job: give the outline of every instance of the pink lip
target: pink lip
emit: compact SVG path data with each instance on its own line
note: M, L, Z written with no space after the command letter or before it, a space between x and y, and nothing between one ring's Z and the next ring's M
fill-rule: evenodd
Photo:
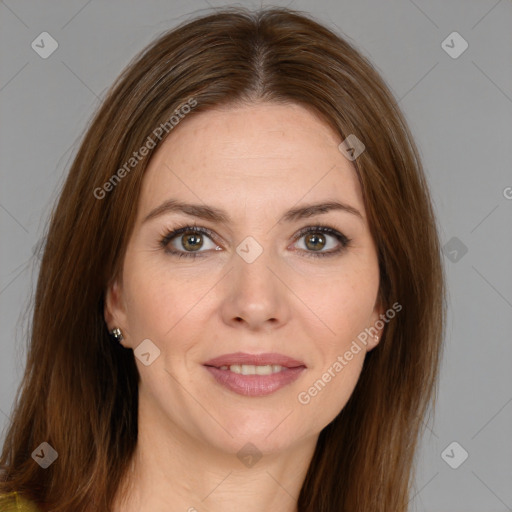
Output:
M291 368L284 368L282 371L268 375L244 375L235 373L229 370L222 370L213 366L204 366L212 374L216 381L230 390L238 394L246 396L263 396L268 395L295 381L306 368L304 366Z
M273 353L251 354L238 352L219 356L204 363L205 368L213 375L217 382L234 392L246 396L264 396L272 393L296 380L307 367L303 362L278 353ZM229 370L221 370L220 366L229 366L234 364L243 365L253 365L257 366L266 365L279 365L283 367L281 371L267 375L244 375L235 373Z
M251 354L240 352L225 354L212 359L202 364L208 367L214 367L229 366L233 364L258 365L279 365L288 368L307 367L303 362L278 353L273 353Z

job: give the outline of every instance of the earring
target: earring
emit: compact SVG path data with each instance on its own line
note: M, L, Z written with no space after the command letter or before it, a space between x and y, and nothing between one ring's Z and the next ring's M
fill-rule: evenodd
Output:
M112 329L111 333L115 340L120 343L123 339L123 335L120 329L116 327L117 328Z

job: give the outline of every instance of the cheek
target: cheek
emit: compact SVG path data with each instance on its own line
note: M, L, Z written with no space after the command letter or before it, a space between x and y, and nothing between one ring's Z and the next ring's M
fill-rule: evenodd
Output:
M379 284L377 263L363 267L347 269L334 279L319 280L317 290L321 287L321 292L309 293L310 300L308 304L321 320L324 327L313 336L316 358L307 380L297 397L298 402L306 407L305 412L314 410L315 422L321 427L333 420L346 404L356 385L362 369L367 347L358 339L358 335L370 326L370 319L374 309ZM308 288L302 287L304 294Z
M181 268L171 262L166 262L165 258L158 258L156 265L154 256L143 254L126 261L125 266L125 288L128 320L132 333L140 339L149 338L162 348L168 339L178 340L176 333L192 325L200 324L200 310L208 303L209 293L215 281L212 276L203 275L199 278L192 268L188 270Z
M309 406L315 409L315 416L318 415L318 421L324 425L328 424L343 408L352 394L360 375L364 361L364 349L355 354L351 352L350 361L346 357L347 351L338 354L327 364L321 368L314 367L306 383L306 387L300 391L297 397L298 402L304 406Z
M325 304L321 314L322 322L330 328L322 329L323 334L313 337L312 351L316 357L303 386L297 396L297 402L305 408L303 413L314 419L314 428L320 429L331 422L344 407L352 394L360 376L366 352L366 346L358 340L357 336L369 326L369 320L373 311L378 284L370 280L339 281L331 282L316 299L318 308Z
M329 276L319 276L315 279L297 281L295 289L298 295L307 299L303 300L315 315L320 329L316 335L321 335L321 346L317 347L321 351L331 356L335 352L343 351L359 333L368 327L378 294L379 278L377 265L370 264L364 267L347 266L341 271L336 273L332 272Z

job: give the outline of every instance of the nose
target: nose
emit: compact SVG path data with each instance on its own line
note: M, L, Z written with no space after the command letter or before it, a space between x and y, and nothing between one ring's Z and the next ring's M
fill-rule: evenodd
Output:
M290 319L290 300L293 295L288 287L278 264L268 252L264 251L257 259L249 263L237 254L233 256L233 267L224 285L221 312L223 321L232 327L261 331L283 327Z

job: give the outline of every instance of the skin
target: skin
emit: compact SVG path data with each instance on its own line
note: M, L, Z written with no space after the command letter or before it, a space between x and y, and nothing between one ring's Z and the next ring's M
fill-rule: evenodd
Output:
M132 467L125 481L129 487L116 496L114 511L196 511L243 510L247 512L270 510L297 511L297 501L320 431L335 418L347 402L359 378L365 353L376 346L379 339L370 337L366 346L306 405L299 402L298 393L308 390L351 345L361 331L373 326L383 311L378 304L379 273L376 249L369 230L359 183L353 165L337 148L342 139L310 111L298 105L257 103L193 114L178 124L153 156L143 181L136 222L125 255L122 274L107 290L105 316L108 328L121 327L124 347L135 349L143 340L150 339L162 352L148 367L135 358L141 376L139 406L139 438ZM217 383L202 364L215 356L238 351L251 353L278 352L303 361L307 367L296 381L266 397L249 397L236 394ZM193 224L213 230L215 239L202 235L201 255L195 259L167 254L159 242L170 230ZM320 225L333 227L352 240L340 253L326 257L311 257L311 234L293 239L301 228ZM171 197L186 202L205 204L224 209L231 219L226 225L172 211L143 222L148 213ZM362 217L338 209L293 222L277 222L292 207L338 199L358 210ZM263 253L251 264L238 255L235 248L249 235L261 245ZM249 442L256 446L263 458L249 468L236 455ZM178 235L171 244L172 249L192 252L186 235ZM319 252L327 252L342 245L328 233Z

